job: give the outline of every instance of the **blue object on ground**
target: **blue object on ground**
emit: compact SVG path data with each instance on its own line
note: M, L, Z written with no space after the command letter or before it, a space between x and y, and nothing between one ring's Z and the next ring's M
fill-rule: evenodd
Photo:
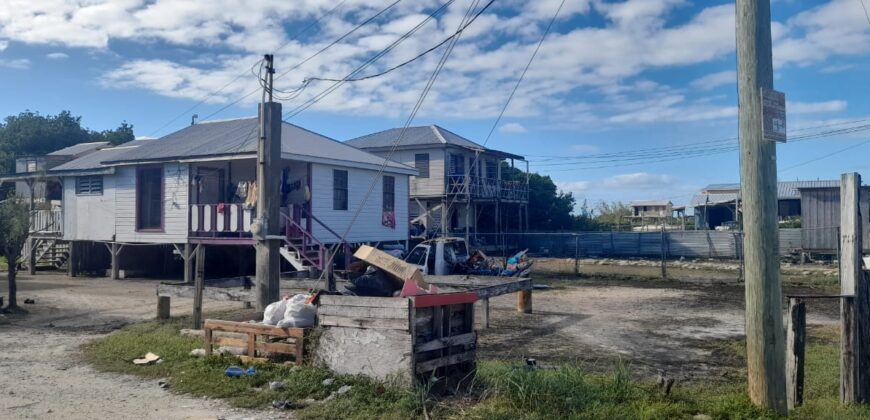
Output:
M225 370L225 375L229 377L234 377L251 376L256 374L256 370L252 367L250 367L246 370L240 367L236 366L230 366Z

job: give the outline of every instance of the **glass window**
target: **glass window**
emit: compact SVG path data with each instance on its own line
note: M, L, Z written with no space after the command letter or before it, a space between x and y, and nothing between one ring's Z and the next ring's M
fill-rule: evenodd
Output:
M460 155L450 155L451 159L450 172L451 175L465 175L465 160L464 156Z
M333 197L333 210L348 210L348 172L344 170L333 170L333 188L334 192Z
M430 174L430 158L428 153L422 153L418 154L415 154L415 167L419 173L417 176L419 178L429 178Z
M137 230L159 230L163 229L163 171L162 167L147 167L137 169Z
M391 176L383 176L383 212L391 212L395 210L395 177Z
M103 180L102 176L80 176L76 178L76 195L102 195L103 191Z

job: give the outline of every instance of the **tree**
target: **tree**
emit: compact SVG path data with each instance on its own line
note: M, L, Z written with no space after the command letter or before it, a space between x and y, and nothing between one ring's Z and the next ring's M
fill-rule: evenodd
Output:
M560 191L550 177L534 173L528 173L529 189L529 200L528 209L530 230L553 231L571 229L574 223L572 213L575 204L575 200L572 194ZM527 174L519 169L510 167L507 163L503 161L502 172L504 179L525 182Z
M580 231L593 231L601 229L601 225L595 219L593 210L589 208L585 198L580 208L579 213L574 215L573 224L573 230Z
M13 198L0 202L0 254L7 259L8 289L8 304L4 311L9 312L22 312L17 303L17 285L16 280L18 269L17 261L20 257L29 233L29 215L28 206L24 201Z
M617 201L615 202L600 202L597 206L598 215L595 219L598 224L607 227L619 229L619 226L630 223L628 217L632 216L632 209L627 205L621 202Z
M120 144L134 139L133 126L124 121L117 129L98 132L81 127L81 117L74 116L68 111L63 111L54 116L48 115L42 115L36 112L26 111L16 115L7 117L0 126L0 174L14 173L14 162L16 157L32 155L43 155L73 145L86 142L107 141L114 145Z

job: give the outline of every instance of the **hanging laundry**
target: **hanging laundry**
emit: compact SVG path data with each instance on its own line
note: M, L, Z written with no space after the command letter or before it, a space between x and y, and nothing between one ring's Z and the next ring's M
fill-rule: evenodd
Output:
M384 211L382 217L382 225L390 228L395 229L396 227L396 222L395 213L391 211Z
M237 201L243 202L247 199L248 189L248 181L239 181L236 186L234 195Z
M256 181L251 181L247 188L247 193L248 191L247 197L245 201L245 206L249 208L255 206L257 202L258 194L258 189Z

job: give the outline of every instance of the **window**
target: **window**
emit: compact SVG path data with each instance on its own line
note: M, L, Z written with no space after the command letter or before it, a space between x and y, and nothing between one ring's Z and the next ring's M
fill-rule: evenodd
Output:
M36 172L37 172L38 168L38 164L37 160L33 159L27 159L25 163L25 171L29 173Z
M428 153L421 153L419 154L415 154L415 167L419 173L416 178L429 178L430 174L429 170L430 166L430 158Z
M136 228L141 231L154 230L163 230L163 171L162 167L145 167L137 169L137 176L136 185L137 189L136 204L137 208L136 219Z
M498 167L499 161L495 160L486 160L486 177L489 179L498 179Z
M383 212L391 212L395 210L395 177L391 176L383 176Z
M333 210L348 210L348 172L344 170L333 170Z
M465 160L464 156L460 155L450 155L451 159L450 164L450 175L465 175Z
M103 180L102 176L80 176L76 178L76 195L102 195L103 191Z

